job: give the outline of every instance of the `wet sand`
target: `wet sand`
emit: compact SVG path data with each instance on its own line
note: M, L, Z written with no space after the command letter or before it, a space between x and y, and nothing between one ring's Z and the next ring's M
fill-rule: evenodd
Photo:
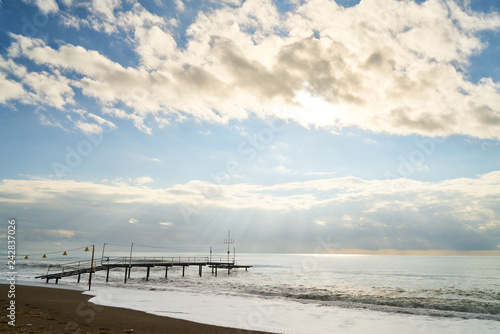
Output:
M121 308L100 306L87 302L92 296L84 295L79 291L51 288L17 285L15 298L16 312L16 328L7 324L9 320L6 315L10 300L8 296L8 285L0 283L0 306L2 310L2 319L0 333L100 333L104 334L111 333L167 333L210 334L214 333L223 334L265 334L262 332L252 331L201 324L193 322L148 314L143 312Z

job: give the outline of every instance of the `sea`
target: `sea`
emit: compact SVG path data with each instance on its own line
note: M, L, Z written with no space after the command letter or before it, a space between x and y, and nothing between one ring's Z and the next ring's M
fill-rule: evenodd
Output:
M91 301L97 305L115 306L148 312L153 314L220 326L280 333L485 333L500 333L500 256L422 256L400 255L335 255L303 254L240 254L236 257L236 264L254 266L248 269L218 270L217 278L207 266L203 268L201 278L197 266L186 267L182 278L182 267L169 268L166 280L164 267L153 267L146 282L146 268L133 268L130 278L124 283L124 268L112 269L107 283L105 271L93 273L91 290L88 291L88 274L83 274L78 284L76 276L61 279L57 285L52 280L48 284L33 277L47 273L49 263L53 273L61 259L16 259L17 284L38 285L81 290L92 297ZM166 255L152 252L144 252L133 257L153 257ZM6 266L1 279L7 279L9 270ZM88 315L84 312L75 310L75 317ZM67 257L64 261L78 261L79 257ZM127 254L112 254L118 256Z

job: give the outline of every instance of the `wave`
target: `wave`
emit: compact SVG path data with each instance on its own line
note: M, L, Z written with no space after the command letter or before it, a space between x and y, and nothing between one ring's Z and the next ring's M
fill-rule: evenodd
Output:
M457 298L457 296L464 295L471 296L476 294L470 292L460 291L456 294L446 296L442 294L436 294L433 296L422 297L417 293L413 293L413 296L393 296L340 293L324 293L312 292L292 293L264 292L263 291L248 291L253 294L261 295L265 297L282 297L305 303L316 303L325 306L335 306L347 308L359 308L394 313L400 313L424 315L444 317L454 317L466 319L480 319L500 321L500 301L496 293L489 294L483 291L482 295L488 295L488 298L475 299Z

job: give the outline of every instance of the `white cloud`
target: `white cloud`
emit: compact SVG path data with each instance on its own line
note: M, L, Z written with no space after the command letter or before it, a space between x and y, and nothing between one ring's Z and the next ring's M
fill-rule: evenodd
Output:
M57 127L63 129L65 129L64 128L61 123L55 120L50 120L52 119L46 118L48 117L40 113L39 118L40 122L42 125L49 126Z
M154 179L150 178L152 177L145 176L144 177L140 177L135 179L133 182L138 185L140 186L145 184L148 183L154 182Z
M120 6L122 1L120 0L92 0L92 2L91 7L93 12L97 14L102 15L106 18L111 21L115 19L114 14L115 9Z
M90 113L85 110L79 109L74 109L70 111L78 115L79 119L73 119L70 115L66 115L68 120L74 123L74 126L82 132L86 134L100 134L107 130L111 130L116 128L115 124L97 115Z
M169 228L175 225L173 224L175 223L169 222L160 222L159 225L163 226L161 227Z
M461 71L470 63L470 57L486 48L478 34L482 30L500 29L500 14L481 15L462 8L450 1L429 0L421 4L410 1L383 0L363 0L356 6L344 9L332 1L313 0L297 6L289 15L280 15L271 1L247 1L199 14L186 31L188 42L185 49L179 49L171 29L177 22L150 13L139 4L134 4L129 12L123 9L120 1L93 1L88 16L78 22L110 34L124 31L141 62L136 68L123 66L94 51L67 44L55 49L38 39L13 34L14 42L9 49L9 59L26 58L37 64L50 66L51 72L25 73L20 80L32 91L23 93L18 85L8 81L3 83L6 89L1 101L18 99L26 103L56 106L60 109L73 102L73 89L81 89L83 94L100 102L111 116L131 120L140 131L152 133L154 126L161 127L173 120L184 120L187 116L206 122L225 123L254 116L290 119L306 127L314 126L334 131L353 126L369 131L405 135L414 133L429 136L460 134L481 138L500 138L500 84L486 77L474 84ZM72 71L83 77L75 82L68 77ZM10 74L16 70L10 65Z
M286 173L291 173L291 170L290 170L284 166L282 165L280 165L276 167L275 170L279 172Z
M91 113L87 113L87 117L88 117L94 120L100 125L105 126L109 128L115 128L116 126L116 125L109 121L104 119L101 117L97 115Z
M132 218L130 218L129 221L130 224L135 224L139 222L139 220Z
M318 219L314 221L314 224L321 226L325 226L326 224L327 223L323 220L320 220Z
M50 234L54 234L58 236L61 236L65 238L72 238L77 233L76 231L68 230L46 230L46 232Z
M55 0L23 0L23 1L31 4L36 6L42 13L46 14L58 12L59 8Z
M102 132L102 128L98 125L94 123L88 123L80 121L76 122L76 127L82 131L82 132L90 134L95 133L100 133Z
M64 5L68 7L72 5L73 1L74 0L61 0L61 1Z
M212 132L210 130L202 131L201 130L197 132L199 133L197 134L206 135L212 135Z
M182 0L175 0L175 4L178 11L183 12L185 10L185 6Z
M134 113L130 114L121 109L111 108L104 107L102 110L103 114L111 115L112 116L121 119L132 120L133 124L140 130L148 134L152 134L152 129L144 124L144 119L141 115Z
M18 99L22 97L25 93L22 85L18 82L11 80L7 79L5 74L0 72L0 103L5 104L9 100Z
M0 55L0 70L2 69L19 81L14 83L12 80L3 80L7 78L4 73L0 72L0 84L4 89L0 94L0 103L10 99L19 98L22 103L33 105L46 105L54 107L58 109L62 109L67 105L75 103L74 98L74 93L70 85L70 80L64 76L57 69L50 73L46 71L34 72L29 72L25 66L18 65L11 59L6 60ZM19 50L10 50L15 54Z
M240 6L241 4L241 0L222 0L222 2L230 4L236 6Z

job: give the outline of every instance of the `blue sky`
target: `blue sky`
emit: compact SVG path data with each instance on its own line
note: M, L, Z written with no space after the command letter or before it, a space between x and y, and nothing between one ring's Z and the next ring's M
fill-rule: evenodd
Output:
M301 252L327 252L335 249L500 250L500 7L490 1L370 1L213 1L27 0L0 2L0 211L4 218L18 218L20 244L28 250L52 249L107 242L181 246L219 244L230 228L242 251ZM5 241L5 227L0 232Z

